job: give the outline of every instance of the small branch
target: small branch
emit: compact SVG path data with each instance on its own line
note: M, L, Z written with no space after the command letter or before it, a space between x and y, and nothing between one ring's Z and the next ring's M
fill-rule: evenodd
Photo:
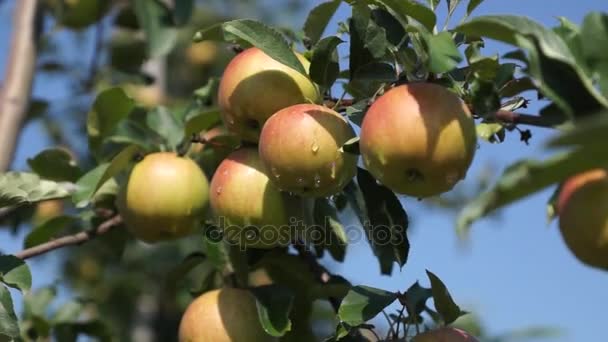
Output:
M37 21L39 6L39 0L29 0L27 1L17 1L13 16L11 44L9 55L5 69L6 75L3 87L0 92L0 172L7 170L11 164L17 141L21 127L27 113L34 74L37 49L38 30Z
M78 245L93 239L108 232L115 227L121 224L123 221L121 215L116 215L100 224L99 226L93 229L75 234L62 237L24 250L14 255L23 260L43 254L56 249L74 245Z
M500 110L493 115L497 120L504 123L519 124L529 125L541 127L545 127L549 128L554 126L553 123L549 122L544 118L539 116L508 111Z

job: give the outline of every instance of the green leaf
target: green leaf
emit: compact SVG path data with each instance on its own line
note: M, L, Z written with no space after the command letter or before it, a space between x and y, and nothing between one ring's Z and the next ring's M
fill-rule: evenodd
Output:
M82 176L76 183L76 191L73 193L72 198L73 203L75 204L77 208L83 208L87 206L90 202L90 200L93 195L98 189L98 185L101 179L109 167L111 163L102 163Z
M148 127L150 128L164 138L170 149L175 149L178 144L184 139L184 129L176 117L166 107L158 107L149 112L146 119Z
M434 274L426 269L427 275L431 283L431 289L435 307L443 319L444 324L449 324L455 321L459 317L465 314L453 300L447 288L441 280Z
M542 93L553 101L563 111L571 116L582 116L608 107L608 100L600 94L579 65L575 57L566 44L557 33L527 18L523 17L506 15L502 16L486 16L478 17L454 29L465 34L480 35L517 46L528 52L529 60L528 73L536 79Z
M12 300L11 295L8 289L4 286L0 284L0 339L3 335L15 339L19 337L20 333L17 316L15 314Z
M387 42L395 48L399 47L401 48L404 46L407 39L408 38L404 27L398 19L393 16L390 12L382 8L376 8L371 11L371 18L375 24L379 27L383 28L385 32L384 34L386 38Z
M327 199L323 198L317 198L315 201L314 212L315 220L316 224L327 227L330 227L332 232L338 239L340 244L347 244L348 242L347 236L344 228L339 220L336 208L329 203Z
M350 79L354 78L354 73L362 66L375 61L371 53L367 48L365 39L367 35L367 30L370 20L371 12L368 6L362 3L357 2L352 5L352 15L349 21L350 46L349 47L349 61Z
M293 303L294 296L292 292L286 288L278 285L272 285L260 286L250 289L256 300L258 312L258 316L264 330L272 336L278 337L282 336L287 332L291 330L291 323L289 316Z
M342 152L345 152L353 154L358 155L360 154L359 147L359 142L360 138L359 137L355 137L348 140L343 144L339 150Z
M49 307L51 303L55 297L57 293L56 288L52 286L41 288L33 292L27 294L24 298L24 311L26 317L34 317L32 316L46 317Z
M590 117L587 119L580 121L572 128L564 130L557 136L549 140L548 145L550 147L585 145L601 145L606 143L606 135L608 131L608 111Z
M82 174L82 170L77 166L76 162L66 150L59 148L53 148L42 151L33 158L29 158L27 161L31 169L41 177L49 180L61 182L62 181L75 182Z
M93 188L92 193L90 193L89 200L93 197L102 186L110 179L114 177L119 173L128 167L133 160L136 155L141 152L140 146L134 145L130 145L121 150L112 160L107 166L107 167Z
M336 36L330 36L319 41L314 48L310 68L310 76L313 81L323 87L328 88L335 82L339 74L339 58L337 48L338 45L344 42Z
M398 77L397 73L392 64L384 62L373 62L360 66L354 73L351 81L348 85L348 90L357 98L363 99L372 97L378 93L379 88L384 86L385 84L395 82Z
M95 337L94 341L108 342L112 341L113 337L106 324L100 320L89 320L91 321L80 322L60 323L56 325L53 330L55 339L58 341L77 341L80 335L86 335L90 337Z
M429 71L436 73L444 73L453 69L462 61L462 57L455 44L449 32L442 32L437 35L433 35L428 38L429 64Z
M586 61L598 79L598 83L604 94L604 96L608 96L608 57L605 50L608 43L608 13L591 12L585 17L582 25L580 37L581 37L583 54Z
M75 323L78 319L83 310L85 304L80 301L72 300L64 304L56 311L52 317L52 321L54 324L67 323Z
M484 0L469 0L469 2L467 6L466 14L467 18Z
M419 22L429 31L433 31L436 24L436 16L432 9L412 0L377 0L377 1L393 11L398 17L403 24L408 22L407 18L409 17Z
M174 289L179 281L186 277L189 272L197 266L206 261L206 257L203 253L197 252L193 252L187 256L177 265L168 273L165 279L165 286L168 288Z
M448 8L448 12L446 20L446 25L452 16L454 12L458 6L461 0L446 0L447 8Z
M206 111L194 116L189 117L185 125L185 136L187 137L206 131L215 126L221 122L220 114L220 110L209 110L211 111Z
M495 185L472 201L461 211L457 223L457 231L460 236L466 236L472 224L476 220L512 203L560 182L573 175L593 168L606 166L605 147L601 144L578 148L572 151L557 154L543 161L531 160L522 160L513 164L506 169Z
M215 226L207 226L204 231L203 242L203 249L205 254L214 267L219 271L224 272L225 266L229 263L229 259L227 247L223 239L223 233L221 229Z
M165 55L171 51L177 41L177 31L173 24L173 20L171 11L161 0L134 0L134 8L139 24L143 29L146 36L148 55L152 58L156 58Z
M419 285L417 280L404 294L404 298L406 303L406 308L409 315L417 317L423 312L426 306L426 301L432 297L432 290L429 288L425 288Z
M329 22L341 3L341 0L333 0L331 1L321 3L311 10L304 24L303 29L306 35L310 40L311 44L315 44L319 41Z
M427 0L427 2L430 8L434 11L436 10L441 0Z
M57 237L57 235L71 225L76 221L74 217L68 216L58 216L44 222L39 226L32 230L25 238L23 244L23 248L30 248L46 242Z
M306 76L306 71L281 33L275 29L268 26L260 22L248 19L241 19L223 23L222 27L224 35L228 34L252 45L260 49L272 58L298 71Z
M365 211L367 215L367 219L363 221L367 236L374 252L379 261L382 274L391 274L394 261L402 268L407 262L410 246L407 235L407 229L409 224L408 217L398 198L390 189L378 184L371 174L366 170L358 168L357 181L364 199L365 207Z
M342 301L338 311L338 316L341 321L352 326L357 326L372 319L386 307L396 300L397 294L395 293L371 287L363 286L355 286L347 294Z
M8 172L0 175L0 208L9 206L37 202L50 199L56 199L68 197L70 193L66 188L59 183L46 180L41 180L38 175L32 173L18 172Z
M175 5L173 11L173 16L176 25L181 26L186 25L191 18L192 14L195 10L194 5L194 0L179 0L174 2Z
M0 255L0 280L8 286L23 291L29 291L31 287L32 279L29 268L24 261L12 255Z
M87 132L89 140L89 144L92 151L97 151L105 138L111 134L121 120L125 119L135 107L134 100L127 96L123 89L119 87L114 87L102 91L97 97L93 105L92 111L88 113L87 124Z
M483 139L489 142L494 143L503 142L505 138L505 129L503 125L499 123L481 123L476 126L476 131L478 136Z

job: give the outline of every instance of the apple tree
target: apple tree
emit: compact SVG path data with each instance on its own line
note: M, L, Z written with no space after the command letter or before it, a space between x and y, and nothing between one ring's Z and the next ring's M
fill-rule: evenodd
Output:
M460 308L439 275L427 269L428 287L415 282L396 292L354 283L323 265L324 256L343 262L351 242L345 219L356 219L358 231L375 255L377 272L388 276L406 271L410 248L405 198L429 202L448 195L466 177L478 151L512 138L542 146L549 158L520 160L507 167L496 182L483 187L463 203L454 229L464 239L476 221L541 190L555 189L547 204L549 217L556 220L571 255L590 267L608 270L608 160L605 149L608 121L608 14L590 12L580 26L562 17L555 27L546 27L524 16L474 16L483 0L456 1L332 0L317 3L307 15L303 28L288 25L306 2L284 1L269 9L250 1L136 0L24 0L14 3L12 43L0 103L0 225L24 236L22 251L0 255L0 340L73 340L84 334L101 340L222 341L474 341L490 339L474 323L463 324L471 314ZM10 170L20 128L33 121L42 123L52 145L27 159L27 170ZM60 282L32 290L31 262L56 254L62 256ZM68 84L68 100L36 98L31 93L33 79ZM485 42L502 42L512 49L502 56L483 54ZM530 140L538 127L554 130L549 142ZM532 100L546 104L540 113L522 113ZM375 327L370 320L385 314L386 327ZM343 21L330 25L338 10L349 12ZM70 290L70 300L56 299L61 288ZM85 43L94 47L91 56L81 55Z

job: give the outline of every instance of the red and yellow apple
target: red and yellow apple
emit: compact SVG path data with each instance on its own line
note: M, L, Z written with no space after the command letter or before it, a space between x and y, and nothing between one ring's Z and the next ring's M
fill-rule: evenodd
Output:
M432 330L416 335L412 340L412 342L478 342L478 339L466 332L460 329L451 327L445 327L433 330Z
M594 169L574 176L565 181L560 191L557 204L557 212L559 216L559 223L560 231L566 245L576 258L585 264L599 269L608 270L608 171L604 169Z
M428 83L413 83L392 88L371 105L363 120L360 135L360 150L365 166L377 180L395 192L421 198L437 195L451 190L466 174L473 160L477 143L477 139L474 121L468 108L455 93L439 85Z
M254 342L277 341L277 339L266 333L259 322L255 299L249 291L242 289L224 288L206 292L194 300L187 308L182 317L179 328L179 342Z
M279 110L294 104L320 101L321 97L318 88L308 77L272 58L257 48L249 48L235 56L226 67L219 85L218 100L222 115L222 119L226 127L246 141L257 142L263 125L270 116ZM306 70L308 70L310 63L302 55L295 53Z
M257 248L269 248L288 245L291 241L291 232L290 225L296 220L301 220L301 206L299 198L281 191L271 183L256 149L249 147L244 147L233 152L219 165L214 174L211 181L210 203L219 225L224 231L224 237L229 241L243 246Z
M174 153L168 152L156 152L148 155L134 166L129 176L128 182L118 197L117 206L127 228L136 238L149 243L179 238L191 234L199 225L203 219L204 211L208 203L209 191L209 185L206 176L195 162L188 158L181 157Z
M305 196L320 197L327 196L337 193L353 178L356 173L357 156L340 150L344 143L356 136L353 129L345 118L331 109L320 105L310 104L300 104L287 107L279 111L270 117L264 126L260 135L259 148L260 157L266 168L273 183L282 190Z

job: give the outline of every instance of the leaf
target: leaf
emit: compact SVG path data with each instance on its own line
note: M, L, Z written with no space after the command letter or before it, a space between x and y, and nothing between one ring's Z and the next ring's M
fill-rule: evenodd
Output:
M187 256L177 265L168 273L165 279L165 286L169 288L175 288L178 282L184 278L191 270L202 263L206 260L206 256L202 253L198 252L193 252Z
M313 46L319 41L329 22L341 3L341 0L333 0L331 1L323 2L311 10L304 24L303 30Z
M264 330L272 336L278 337L282 336L287 332L291 330L291 323L289 316L293 303L294 296L292 292L286 288L278 285L271 285L260 286L250 289L251 293L255 296L258 310L258 316Z
M504 172L496 184L487 191L481 194L467 205L460 213L457 222L457 232L462 237L466 236L473 222L480 218L489 214L496 210L560 182L573 175L593 168L606 166L605 153L605 147L600 144L582 148L578 148L572 151L557 154L543 161L531 160L521 160L509 166Z
M82 170L77 166L76 162L66 150L59 148L53 148L42 151L33 158L29 158L27 161L31 169L41 177L49 180L61 182L62 181L75 182L82 174Z
M359 147L359 137L355 137L348 140L340 147L339 151L353 154L358 155L360 154Z
M348 85L349 92L354 93L355 97L360 98L367 98L372 97L378 92L379 88L383 86L387 83L391 83L396 81L398 76L394 68L391 64L384 62L374 62L360 66L354 73L351 81Z
M411 0L376 0L380 3L390 9L401 18L402 23L407 23L407 17L410 17L421 23L427 30L432 32L436 24L436 15L430 8Z
M394 261L402 268L407 262L410 246L407 235L407 229L409 224L408 217L399 200L391 190L383 186L378 184L368 171L358 168L357 180L365 202L365 210L368 216L368 220L364 222L364 229L374 252L379 261L382 274L391 274Z
M505 138L505 129L502 124L493 122L494 123L481 123L476 126L476 132L479 137L489 142L494 143L503 142Z
M97 97L93 105L92 111L88 113L87 124L87 132L89 140L89 144L92 151L97 151L101 145L104 138L110 135L120 121L126 118L135 107L134 100L127 96L123 89L119 87L114 87L102 91Z
M426 301L432 297L432 290L429 288L425 288L421 286L417 280L403 295L406 302L406 307L408 315L418 317L424 310L426 306Z
M188 137L198 133L206 131L215 126L221 122L220 114L220 110L209 110L211 111L206 111L197 115L189 117L185 125L185 137Z
M148 127L150 128L164 138L167 143L169 148L174 150L184 138L184 130L181 124L173 114L166 107L158 107L148 113L146 120Z
M340 69L339 62L339 58L337 48L338 45L344 42L336 36L330 36L319 41L314 48L310 68L310 76L313 81L323 87L328 88L335 82L339 74Z
M68 197L70 193L66 188L59 183L46 180L41 180L36 174L23 172L8 172L0 175L0 208L9 206L37 202L50 199L56 199Z
M363 286L355 286L347 294L342 301L338 311L338 316L341 321L351 326L357 326L372 319L386 307L396 300L397 294L395 293L371 287Z
M395 48L399 47L401 48L405 45L408 38L405 31L404 27L398 19L393 16L390 12L382 8L376 8L371 11L371 18L376 25L384 30L384 35L388 44Z
M469 0L469 2L467 6L466 14L467 18L484 0Z
M34 292L27 294L24 298L24 309L26 317L38 316L41 317L46 317L47 312L51 303L57 294L56 288L52 286L48 286L39 289Z
M112 160L109 164L93 188L93 192L90 194L89 199L91 199L102 186L110 179L116 176L120 172L127 168L137 154L141 152L141 149L136 145L130 145L121 150Z
M580 38L581 36L582 53L587 63L594 72L598 79L598 83L604 94L604 96L608 96L608 57L603 47L607 46L608 42L608 13L592 12L585 16L581 30Z
M314 211L316 224L326 227L329 227L333 233L338 239L340 244L347 244L348 241L345 230L338 218L336 209L329 203L327 199L323 198L317 198L315 201Z
M75 323L79 317L84 307L83 303L81 301L71 300L62 305L55 313L52 317L52 321L54 324L67 323Z
M82 334L92 337L96 337L95 341L108 342L113 340L112 335L107 326L102 320L90 320L88 321L80 322L60 323L56 325L53 330L55 339L58 341L77 341L79 336Z
M194 6L194 0L179 0L174 2L175 6L174 5L173 16L176 25L181 26L186 25L190 19L195 9Z
M3 335L15 339L19 337L20 333L17 317L15 313L12 300L11 295L8 289L4 286L0 284L0 339Z
M110 163L102 163L82 176L76 183L76 191L73 193L72 198L73 203L75 204L77 208L84 208L90 203L90 199L97 190L98 185L102 177L103 177L110 165Z
M465 314L453 300L447 288L441 280L434 274L426 269L427 276L430 278L432 295L434 300L435 307L443 319L444 324L450 324L456 320L459 317Z
M578 122L574 127L561 131L560 134L549 140L547 146L552 147L587 145L601 145L606 143L606 134L608 131L608 111L600 113Z
M177 42L177 31L173 23L172 14L169 8L160 0L134 0L134 10L139 24L143 29L145 33L148 53L151 58L156 58L165 55L170 52Z
M349 61L350 79L354 79L354 73L363 65L374 62L374 59L371 53L367 48L365 39L367 35L367 29L369 24L371 13L369 7L362 3L357 2L352 5L352 15L349 21L350 46L349 47Z
M30 248L46 242L56 237L60 232L64 230L75 222L75 218L68 216L58 216L46 221L41 225L32 230L25 238L23 244L23 248Z
M28 266L24 261L12 255L0 255L0 280L9 287L17 289L21 291L29 291L32 283L32 277Z
M444 31L437 35L433 35L428 38L429 64L429 71L436 73L444 73L453 69L462 61L462 57L453 40L450 33Z
M458 6L461 0L446 0L446 3L448 8L448 12L446 20L446 24L452 16L454 12Z
M227 247L224 243L222 230L215 226L207 226L204 231L203 242L203 249L205 254L214 267L219 271L222 272L224 271L225 267L229 261Z
M566 113L572 116L582 116L604 108L608 108L608 100L600 95L577 62L576 58L558 34L527 18L515 16L507 15L503 16L484 16L473 19L467 23L459 26L454 30L465 34L480 35L517 46L528 52L529 58L529 74L536 79L540 90Z
M228 34L238 38L260 49L272 58L284 64L305 75L307 75L306 71L283 36L277 30L266 25L260 22L248 19L241 19L223 23L222 28L225 35Z

